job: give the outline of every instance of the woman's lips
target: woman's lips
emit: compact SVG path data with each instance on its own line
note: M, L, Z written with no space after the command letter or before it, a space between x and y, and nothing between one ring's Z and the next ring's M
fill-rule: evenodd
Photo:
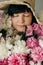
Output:
M17 26L23 27L26 25L19 25Z

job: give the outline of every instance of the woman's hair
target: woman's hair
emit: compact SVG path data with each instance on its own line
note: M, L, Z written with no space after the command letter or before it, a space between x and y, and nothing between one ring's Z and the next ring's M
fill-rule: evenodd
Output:
M33 14L33 13L30 8L29 9L26 5L16 4L10 4L8 8L8 11L7 12L9 16L13 16L13 14L22 13L28 11L26 12L31 12L32 14L32 23L30 24L36 23L37 23L37 22Z

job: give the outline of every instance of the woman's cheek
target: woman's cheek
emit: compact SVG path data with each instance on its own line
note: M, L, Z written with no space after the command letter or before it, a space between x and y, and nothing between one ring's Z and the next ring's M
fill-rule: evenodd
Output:
M25 25L31 25L32 21L33 20L28 18L26 19L25 20Z

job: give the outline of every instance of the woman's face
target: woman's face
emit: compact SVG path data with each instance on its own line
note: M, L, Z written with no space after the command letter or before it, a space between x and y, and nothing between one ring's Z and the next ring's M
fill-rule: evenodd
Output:
M23 32L25 30L25 26L27 26L31 24L32 20L32 14L29 12L23 12L25 13L21 13L15 14L11 17L13 28L17 30L19 32Z

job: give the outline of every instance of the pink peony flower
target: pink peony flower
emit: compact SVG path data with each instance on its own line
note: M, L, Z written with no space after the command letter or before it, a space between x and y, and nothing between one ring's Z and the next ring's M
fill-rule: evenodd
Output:
M29 38L28 38L26 42L26 44L28 47L29 48L33 48L38 46L39 44L37 40L33 37Z
M3 61L3 65L8 65L8 58L5 58Z
M30 55L32 59L33 57L33 60L39 62L43 61L43 49L40 47L36 47L33 49L32 50Z
M3 60L0 59L0 65L3 65Z
M7 58L5 59L0 59L0 65L8 65L8 59Z
M26 32L26 36L30 36L34 34L33 33L32 26L28 26Z
M33 23L33 25L32 26L35 33L40 36L43 36L43 25Z
M8 59L8 61L9 65L26 65L25 60L25 55L19 54L12 54Z

